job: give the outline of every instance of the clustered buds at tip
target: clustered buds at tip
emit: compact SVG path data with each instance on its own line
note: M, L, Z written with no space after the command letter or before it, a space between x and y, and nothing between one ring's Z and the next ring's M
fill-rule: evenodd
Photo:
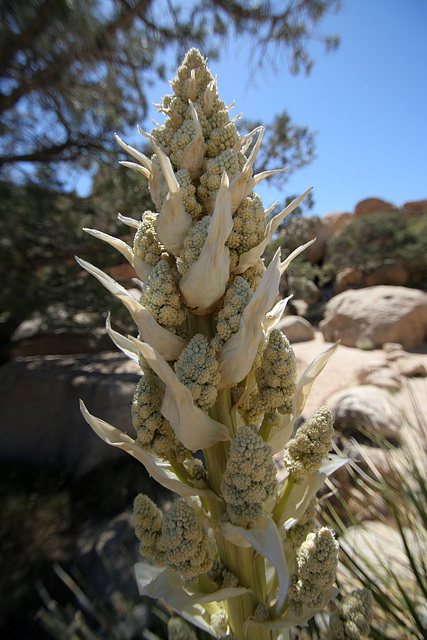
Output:
M150 557L154 559L157 565L163 565L165 561L165 555L166 549L162 534L162 528L163 518L162 513L148 496L144 494L138 494L135 499L134 504L133 517L135 532L141 543L140 550L143 556Z
M191 506L183 500L176 500L164 517L162 529L163 540L166 550L165 558L166 564L189 580L210 570L212 566L212 559L208 553L209 540L206 529Z
M220 441L228 440L230 436L227 428L221 423L214 420L206 413L194 405L190 389L180 382L177 376L160 354L148 344L131 337L138 350L165 385L165 393L161 410L164 417L168 419L177 437L184 446L193 451L210 447Z
M293 439L289 442L284 454L284 462L289 473L296 482L300 482L308 475L320 469L323 460L331 449L333 432L333 419L330 410L326 407L322 407L309 420L299 427Z
M277 471L272 458L271 449L253 429L244 426L239 429L237 434L232 441L226 469L222 479L221 490L226 503L227 514L233 524L248 526L263 515L265 503L274 496L277 486L276 475Z
M257 289L244 311L240 323L240 328L227 342L221 350L219 358L221 377L220 388L228 388L243 380L251 370L259 345L264 336L262 324L267 314L271 309L278 294L280 275L280 248L276 253L268 268L263 276Z
M325 593L332 585L334 581L337 567L339 546L332 531L328 527L323 527L314 533L309 533L297 552L297 572L292 576L289 594L289 601L291 608L297 612L301 612L305 609L320 610L325 605Z

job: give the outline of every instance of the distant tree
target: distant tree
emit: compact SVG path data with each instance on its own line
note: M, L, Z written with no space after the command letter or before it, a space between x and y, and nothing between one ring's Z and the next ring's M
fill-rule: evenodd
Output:
M363 274L367 274L387 264L404 263L416 280L423 282L427 273L427 236L424 232L427 227L427 213L422 217L414 219L406 228L403 216L400 212L378 212L352 220L333 236L328 246L327 265L333 272L349 267L359 270Z
M278 248L281 247L283 255L288 255L300 246L304 244L313 237L312 230L320 223L320 217L303 214L314 205L310 193L301 205L288 216L279 227L276 235L273 240L267 248L265 254L267 263L271 260ZM290 196L280 207L281 210L295 198ZM303 251L299 260L306 261L307 259ZM276 207L275 213L280 209Z
M281 184L287 180L294 172L310 163L315 157L315 134L306 127L297 125L292 122L289 114L285 111L275 117L272 123L268 123L244 119L239 122L239 128L249 132L259 125L263 125L265 129L264 139L259 152L256 167L258 173L272 166L277 167L288 167L286 172L276 174L270 178L270 182ZM304 208L312 206L313 202L310 194L301 209L301 205L293 215L299 215ZM294 198L287 198L286 206Z
M179 0L2 0L0 7L0 201L2 225L0 244L0 330L5 340L19 323L35 311L44 312L51 304L64 303L70 313L78 309L95 310L105 306L100 299L102 290L96 282L80 287L82 275L75 265L74 252L84 256L90 248L92 260L101 267L113 263L113 251L82 232L81 226L92 226L115 235L128 232L109 220L114 210L136 218L151 206L146 180L133 172L115 169L119 150L112 135L115 130L122 134L146 117L150 85L157 76L163 77L190 46L199 46L205 55L219 56L224 42L231 36L252 43L251 66L283 64L285 56L292 72L309 71L312 64L309 48L323 17L338 6L337 0L262 0L258 3L220 0L195 0L180 4ZM265 142L257 171L264 169L270 157L277 164L300 166L310 161L313 153L313 135L306 128L293 125L287 113L281 113L266 129ZM95 176L92 198L82 199L72 192L66 194L61 180L75 171L88 171ZM320 37L328 49L336 45L336 37Z
M114 308L115 316L126 322L127 314L121 314L122 306L91 277L86 278L85 274L75 261L74 256L88 257L102 269L122 262L120 254L104 243L98 241L83 231L82 227L94 227L132 242L126 235L130 230L111 215L112 211L120 211L125 214L138 216L152 205L145 180L142 176L135 176L121 167L117 170L107 167L96 177L93 197L82 198L73 193L64 193L59 190L30 183L21 186L0 181L0 207L2 223L2 234L0 240L0 278L2 285L0 292L0 343L7 340L18 325L36 311L43 314L51 305L62 305L70 317L80 309L99 314L99 322L103 321L99 310L106 307ZM81 286L84 278L85 286Z
M309 70L313 62L309 52L310 41L316 37L316 27L325 15L338 6L337 0L289 0L285 3L266 0L258 3L220 0L196 0L181 7L178 0L3 0L0 7L0 167L4 179L19 181L24 177L43 183L52 180L59 165L69 170L77 165L85 169L117 152L111 132L124 130L146 116L149 85L157 75L163 76L172 52L180 56L191 45L200 46L206 55L219 55L221 43L232 33L238 37L250 36L253 47L252 64L281 64L286 54L291 71ZM295 147L294 159L310 157L310 134L304 129L291 126L287 114L282 114L273 125L271 133L279 136L272 148L272 154L281 157ZM320 37L328 49L338 44L335 36ZM284 151L280 150L280 140L284 142Z
M410 267L411 275L421 288L427 289L427 207L423 214L418 217L413 218L408 221L407 228L407 233L412 240L405 245L402 251L402 258Z

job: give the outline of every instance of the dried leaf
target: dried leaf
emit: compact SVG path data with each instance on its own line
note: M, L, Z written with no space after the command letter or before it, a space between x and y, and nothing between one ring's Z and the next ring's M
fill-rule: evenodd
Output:
M183 497L195 495L204 496L208 496L211 498L216 498L216 494L211 490L192 487L180 481L168 463L162 460L152 453L144 449L134 440L129 436L108 423L90 414L83 402L80 399L80 409L84 418L94 431L103 441L112 446L116 447L125 451L141 462L149 473L159 484Z

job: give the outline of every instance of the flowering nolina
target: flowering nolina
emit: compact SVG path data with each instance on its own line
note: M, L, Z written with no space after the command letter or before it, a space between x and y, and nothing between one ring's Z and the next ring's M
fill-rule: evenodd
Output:
M262 126L240 138L228 108L218 97L217 85L198 49L189 50L171 85L173 93L164 97L157 109L167 116L164 126L157 125L150 134L141 131L154 150L151 159L117 138L119 144L137 161L121 163L147 177L156 211L145 211L141 220L119 217L135 231L134 246L95 230L86 231L118 249L136 270L142 292L139 300L100 270L84 260L78 262L126 305L136 325L139 335L125 337L113 329L108 316L106 330L117 347L140 365L142 374L131 407L136 440L88 412L82 402L83 417L103 440L135 456L157 481L180 496L164 515L146 495L135 499L134 521L143 556L150 559L137 564L135 570L140 593L164 601L168 606L215 637L232 636L238 639L287 637L289 627L304 624L337 593L333 585L337 560L337 545L332 531L316 524L316 493L327 476L346 461L330 454L333 418L325 406L292 435L314 381L335 350L335 346L318 356L298 380L295 357L287 338L276 328L288 300L278 301L280 276L303 246L282 260L279 249L266 270L261 256L281 221L299 204L306 193L273 218L267 219L275 205L266 210L253 188L273 171L253 175L253 165L264 135ZM278 483L273 456L285 448L284 461L289 475Z

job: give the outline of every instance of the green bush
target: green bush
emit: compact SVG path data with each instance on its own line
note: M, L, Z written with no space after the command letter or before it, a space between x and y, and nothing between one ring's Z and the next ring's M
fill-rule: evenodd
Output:
M302 245L309 241L313 236L312 231L322 220L316 216L311 216L291 215L291 217L285 220L284 224L280 226L277 235L267 248L264 255L266 259L266 263L269 263L272 258L279 247L282 247L282 258L283 258ZM304 252L298 260L307 262ZM294 265L295 261L290 264Z
M326 266L334 272L347 268L357 269L364 275L376 270L387 264L402 264L407 268L412 280L422 282L427 271L427 237L425 232L427 228L427 215L414 219L405 227L403 216L398 212L380 212L352 220L333 236L328 247L328 253Z

